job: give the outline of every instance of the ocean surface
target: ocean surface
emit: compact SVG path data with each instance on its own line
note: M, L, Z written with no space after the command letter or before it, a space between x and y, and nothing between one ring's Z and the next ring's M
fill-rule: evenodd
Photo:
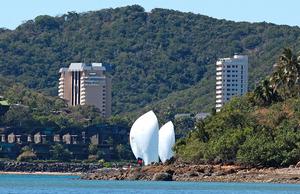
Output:
M80 180L75 176L65 176L43 175L0 175L0 194L78 194L76 193L84 194L95 194L100 193L119 194L123 193L146 194L153 194L157 193L166 194L199 194L203 193L208 194L276 194L300 194L300 185L286 184L263 184L241 183L205 183L183 182L155 182L133 181L96 181Z

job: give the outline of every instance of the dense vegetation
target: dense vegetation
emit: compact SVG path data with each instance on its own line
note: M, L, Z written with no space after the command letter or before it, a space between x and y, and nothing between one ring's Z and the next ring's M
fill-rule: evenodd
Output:
M108 150L103 151L101 146L90 144L89 151L90 156L89 160L94 161L105 158L120 160L132 159L132 156L126 134L129 132L129 121L125 118L121 118L116 116L106 119L102 118L99 109L92 106L86 106L68 107L65 101L57 97L51 97L27 88L20 84L9 84L4 78L0 83L7 83L10 87L5 88L4 97L10 104L8 111L0 114L0 132L7 134L12 132L16 134L33 134L46 131L47 133L63 135L67 133L74 134L80 134L84 131L88 133L93 132L101 134L101 140L100 144L105 144L110 146ZM51 159L63 161L68 161L73 157L66 147L59 144L51 145ZM37 158L31 147L25 146L22 150L18 160L32 160Z
M113 113L125 113L137 110L148 105L162 109L171 105L175 106L180 110L197 112L212 109L214 101L213 95L214 89L214 65L217 58L230 56L236 52L250 55L250 86L253 87L255 82L263 75L270 71L276 56L283 46L289 45L293 48L299 49L300 28L296 27L282 26L265 23L232 22L224 20L220 20L197 14L161 9L155 9L148 13L140 6L130 6L122 8L108 9L80 14L72 12L56 17L51 17L46 15L40 16L21 25L14 30L0 29L0 76L11 77L31 88L53 95L57 95L58 75L59 68L68 66L72 62L101 62L112 65L111 74L113 78Z
M18 129L24 132L30 133L35 130L46 128L52 128L56 132L63 132L65 129L79 132L85 128L102 123L120 124L124 126L124 128L128 128L128 124L126 120L122 120L116 117L113 117L109 119L103 119L98 109L92 106L85 106L67 107L66 102L60 98L43 95L42 93L36 92L21 85L17 84L12 86L4 93L4 97L12 104L9 110L4 115L0 117L1 125L4 126L10 126Z
M220 112L204 121L197 123L194 130L184 139L179 140L175 148L177 155L188 161L199 162L236 162L248 165L257 166L286 166L296 164L300 159L300 73L300 57L295 55L290 49L285 49L281 56L280 56L272 74L261 81L257 86L255 90L240 98L235 98L225 105Z

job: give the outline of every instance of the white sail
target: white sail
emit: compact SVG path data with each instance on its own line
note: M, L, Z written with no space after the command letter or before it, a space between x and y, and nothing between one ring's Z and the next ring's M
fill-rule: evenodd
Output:
M131 148L136 158L142 158L145 164L146 165L150 164L153 162L158 162L158 133L159 127L157 118L153 111L149 111L137 119L132 126L130 133L130 142Z
M160 128L159 133L159 156L162 162L164 163L164 162L172 157L173 157L174 153L173 154L172 147L174 146L175 142L175 137L174 126L172 122L170 121L168 122Z

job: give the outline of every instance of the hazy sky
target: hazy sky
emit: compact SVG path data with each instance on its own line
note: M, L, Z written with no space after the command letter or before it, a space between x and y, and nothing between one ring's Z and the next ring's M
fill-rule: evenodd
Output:
M13 29L19 25L24 21L32 19L39 15L49 15L54 16L66 13L70 11L82 12L86 11L97 10L104 8L112 8L129 5L138 4L144 7L148 11L154 8L165 8L178 10L188 12L198 13L217 18L238 21L260 22L264 21L279 24L285 24L293 26L297 25L300 26L300 0L0 0L0 27L3 27Z

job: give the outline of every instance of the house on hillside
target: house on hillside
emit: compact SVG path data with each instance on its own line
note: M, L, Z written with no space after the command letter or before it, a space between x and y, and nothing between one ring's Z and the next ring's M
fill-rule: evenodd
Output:
M0 98L0 116L5 114L9 109L10 105L8 102L9 101L7 101L2 98Z

